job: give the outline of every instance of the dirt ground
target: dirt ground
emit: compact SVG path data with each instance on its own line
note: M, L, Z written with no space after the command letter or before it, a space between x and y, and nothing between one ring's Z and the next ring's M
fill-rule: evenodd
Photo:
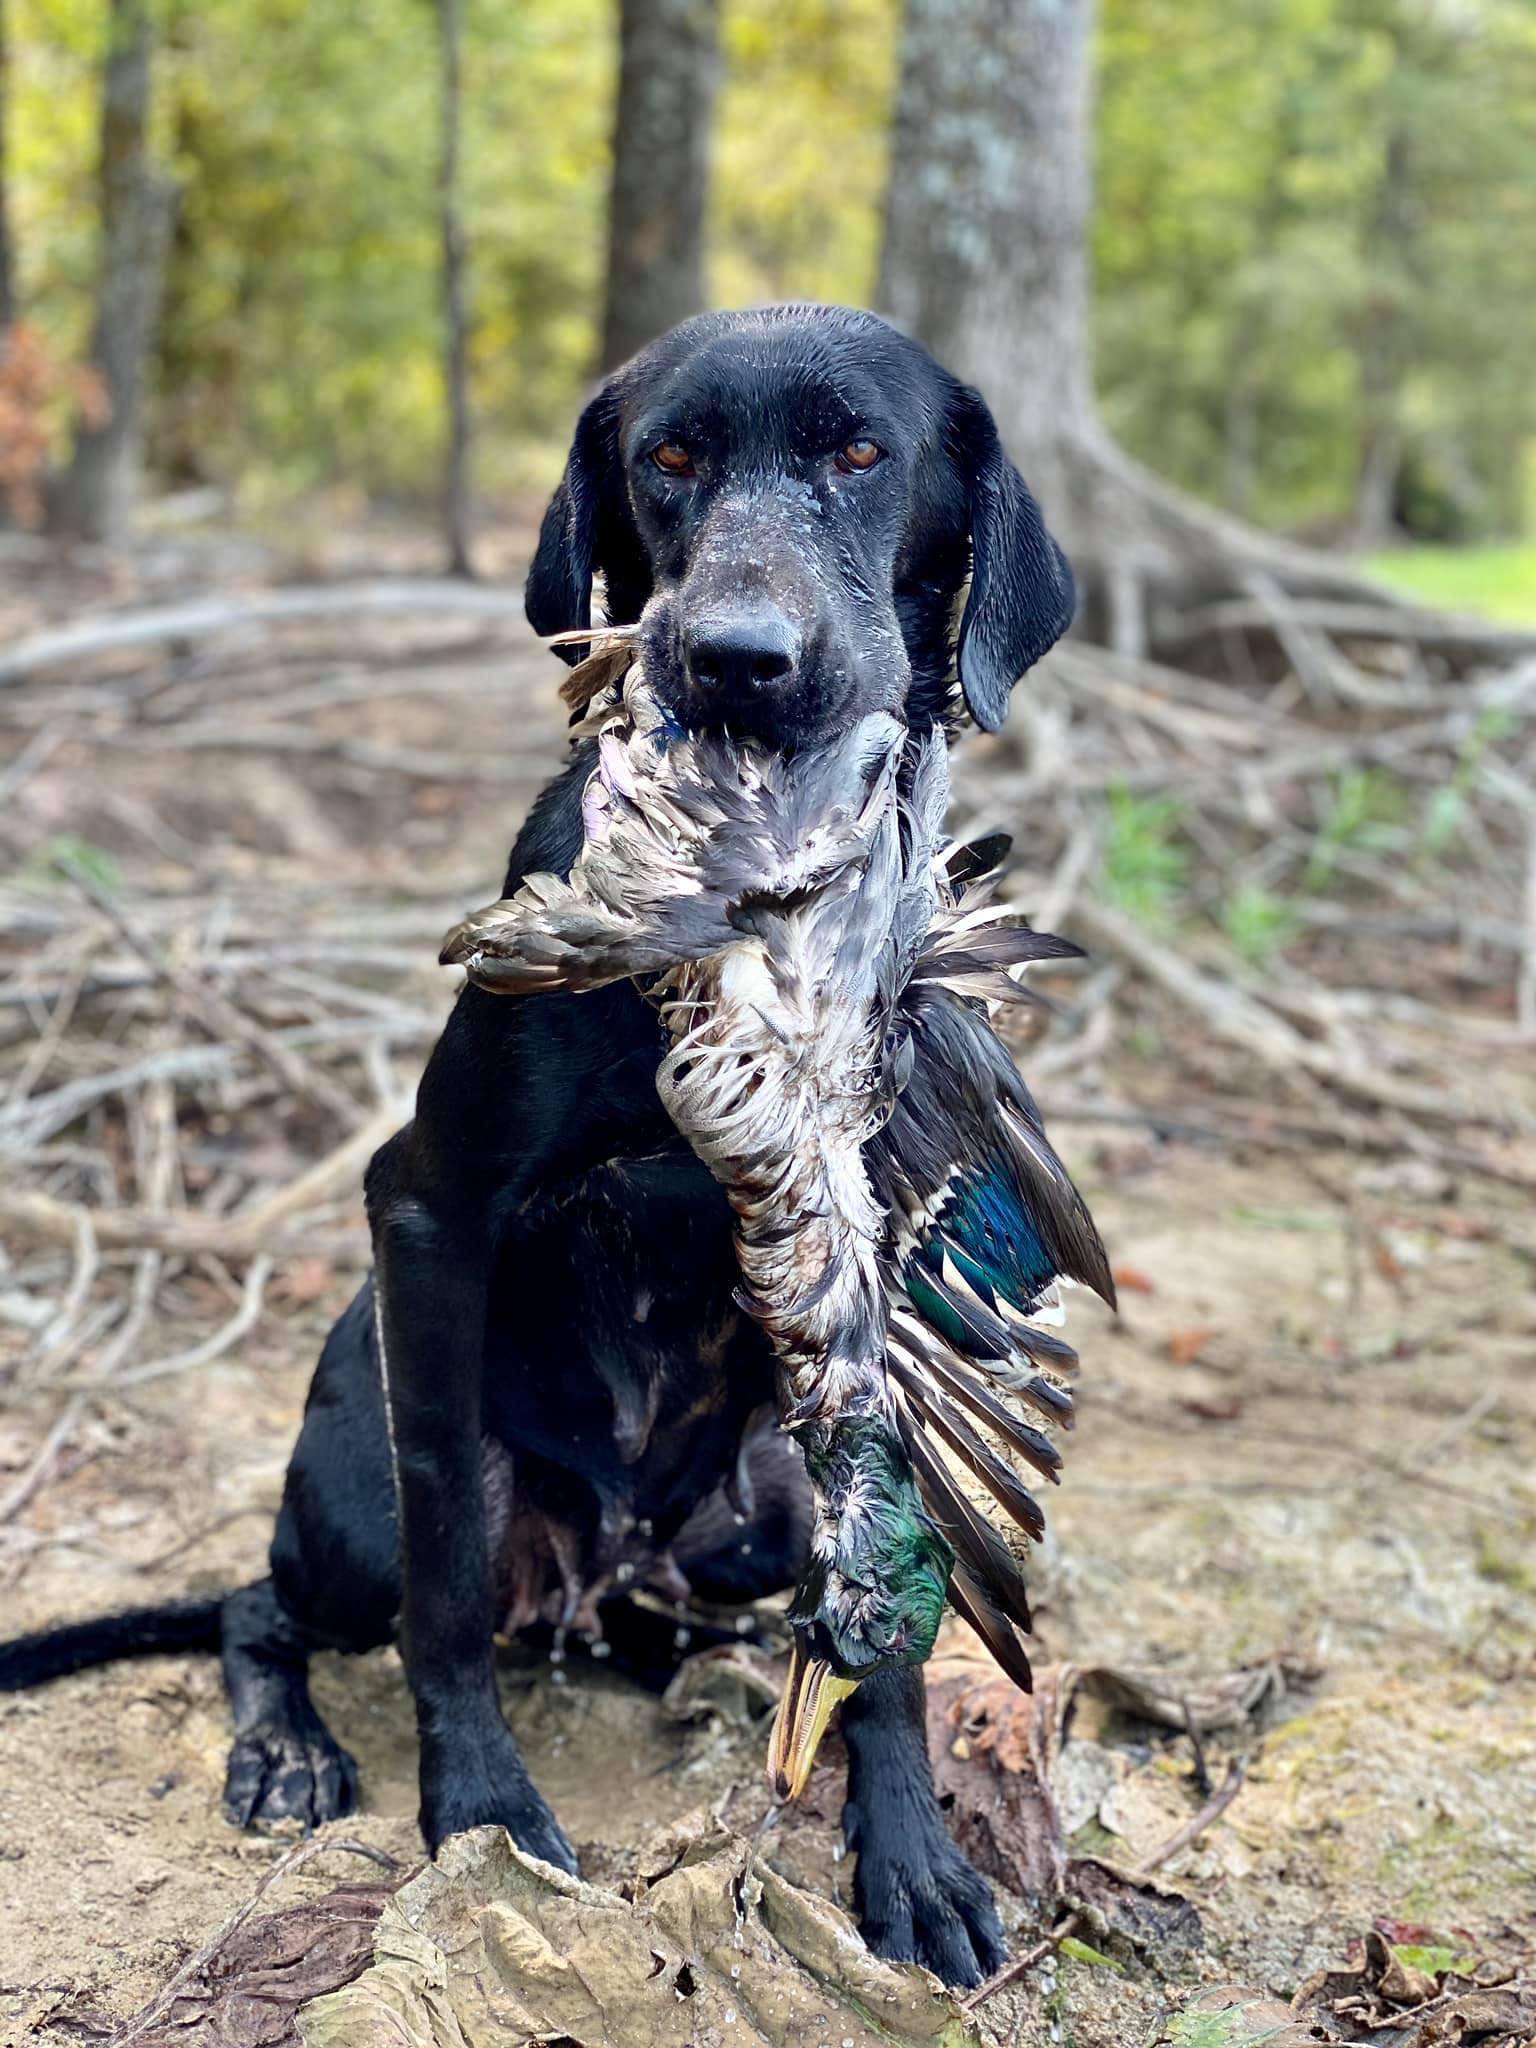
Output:
M1230 1979L1287 1994L1379 1920L1401 1922L1508 1963L1531 1955L1536 1924L1536 1223L1519 1194L1390 1158L1246 1156L1077 1120L1055 1131L1099 1218L1122 1284L1119 1320L1074 1298L1080 1414L1039 1571L1038 1661L1154 1669L1185 1686L1267 1662L1285 1675L1259 1722L1210 1738L1212 1775L1243 1754L1247 1781L1231 1808L1165 1874L1198 1905L1205 1946L1175 1963L1143 1958L1117 1972L1069 1957L985 2009L1001 2040L1147 2043L1194 1983ZM399 689L320 711L323 728L397 747L489 750L501 764L477 786L393 778L331 755L281 764L240 750L169 753L71 735L32 782L11 850L88 826L127 879L237 893L273 876L320 885L335 863L383 903L456 911L490 894L515 822L560 745L549 659L509 637L420 652L405 632L391 648ZM0 2042L81 2041L130 2015L254 1888L284 1844L232 1834L217 1814L227 1728L215 1659L165 1656L0 1700ZM91 1410L49 1478L0 1536L3 1632L256 1577L315 1353L361 1268L330 1253L281 1259L260 1322L237 1351ZM532 1768L595 1877L621 1877L648 1831L711 1806L748 1829L767 1807L761 1725L675 1722L653 1698L591 1667L567 1681L509 1659L505 1699ZM1073 1730L1072 1844L1134 1868L1200 1807L1186 1738L1083 1715ZM321 1663L316 1698L362 1767L364 1811L335 1832L415 1860L414 1740L397 1655ZM845 1896L835 1743L803 1807L769 1841L789 1872ZM170 1279L145 1355L186 1347L231 1313L228 1277L194 1266ZM0 1483L28 1466L48 1417L21 1401L0 1408ZM1102 1088L1144 1100L1159 1087L1155 1042L1105 1054ZM437 1015L449 999L424 937L394 992ZM343 1853L315 1858L270 1903L293 1904L365 1869ZM35 1247L8 1243L0 1287L25 1289ZM401 1042L381 1055L403 1086L421 1049ZM1013 1905L1009 1922L1025 1946L1040 1932Z

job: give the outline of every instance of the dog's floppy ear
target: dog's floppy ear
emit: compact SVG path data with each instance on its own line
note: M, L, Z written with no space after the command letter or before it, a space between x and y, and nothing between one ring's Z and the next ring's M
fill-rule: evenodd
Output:
M623 623L637 618L651 592L649 567L629 506L618 439L617 394L610 383L588 404L578 423L564 473L548 505L525 587L525 612L535 631L544 636L591 625L592 580L600 570L604 576L609 619ZM570 662L580 661L587 650L578 646L557 650Z
M978 725L991 732L1001 727L1013 684L1064 634L1074 615L1075 583L1067 559L1045 527L1039 507L1004 450L992 414L977 390L960 386L951 414L950 448L961 470L968 498L972 549L971 583L958 641L958 672L965 700Z

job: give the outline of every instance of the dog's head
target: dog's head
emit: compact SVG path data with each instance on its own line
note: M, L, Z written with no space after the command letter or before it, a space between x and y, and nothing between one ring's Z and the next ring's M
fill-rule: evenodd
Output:
M612 376L582 414L563 479L548 507L526 590L527 616L541 634L590 625L593 575L602 572L609 619L641 622L648 679L685 726L744 734L781 748L824 739L872 710L891 709L923 723L947 702L955 602L969 572L970 586L958 638L958 681L977 723L996 730L1014 682L1057 640L1073 616L1073 577L978 393L949 375L921 347L875 316L838 308L792 305L755 312L701 315L660 338Z

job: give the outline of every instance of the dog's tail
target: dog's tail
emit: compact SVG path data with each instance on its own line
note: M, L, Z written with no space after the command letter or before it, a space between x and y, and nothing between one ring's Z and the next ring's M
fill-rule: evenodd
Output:
M219 1649L221 1642L221 1616L225 1595L186 1600L131 1610L37 1632L0 1643L0 1693L20 1691L78 1671L123 1659L161 1652Z

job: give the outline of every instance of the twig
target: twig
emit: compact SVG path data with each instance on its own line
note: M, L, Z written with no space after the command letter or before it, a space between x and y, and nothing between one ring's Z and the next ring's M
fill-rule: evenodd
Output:
M1137 1867L1133 1881L1140 1883L1174 1859L1210 1828L1236 1799L1246 1780L1247 1762L1237 1757L1231 1764L1226 1778L1214 1794L1191 1820L1178 1830Z
M1180 954L1166 935L1155 935L1100 904L1078 903L1071 920L1092 950L1110 953L1153 982L1181 1006L1201 1018L1213 1033L1249 1052L1274 1071L1309 1074L1363 1100L1413 1116L1464 1127L1500 1121L1451 1095L1395 1080L1376 1066L1343 1054L1334 1046L1304 1037L1273 1010L1230 982L1221 981Z
M266 1286L273 1269L273 1260L263 1254L253 1260L247 1271L241 1303L235 1314L202 1342L185 1350L149 1362L117 1377L114 1385L119 1388L135 1387L209 1363L233 1347L253 1328L262 1313Z
M342 1837L304 1842L287 1852L262 1879L251 1896L226 1919L210 1940L186 1960L157 1995L111 2036L110 2048L123 2048L146 2033L168 2013L185 1987L200 1976L275 1885L316 1856L332 1850L360 1856L389 1871L399 1869L397 1860L383 1851L351 1838Z
M9 1521L24 1508L47 1478L59 1453L73 1432L85 1409L87 1396L81 1392L73 1396L58 1416L25 1470L0 1500L0 1526Z
M962 2009L970 2012L1035 1967L1072 1935L1080 1924L1081 1914L1073 1911L1059 1921L1049 1934L1021 1956L1011 1961L961 2001Z
M3 1097L7 1106L24 1103L53 1060L73 1018L88 971L87 958L81 957L64 978L46 1027L39 1035Z
M66 1209L73 1239L74 1261L68 1288L57 1312L41 1334L38 1349L45 1363L64 1343L83 1312L99 1267L99 1245L90 1210L82 1205L68 1205Z
M69 733L69 726L55 722L40 727L4 771L0 773L0 812L12 802L31 778L47 761Z
M346 1126L355 1122L359 1109L352 1097L291 1047L283 1044L221 991L174 964L139 929L112 897L73 860L61 857L55 865L111 923L125 943L176 991L216 1042L228 1036L256 1051L288 1088L318 1104Z
M1536 1036L1536 811L1528 822L1526 853L1524 928L1520 969L1517 985L1517 1018L1521 1030L1528 1035Z
M1189 1699L1181 1695L1179 1703L1182 1711L1185 1731L1191 1745L1194 1768L1193 1772L1196 1789L1204 1796L1208 1796L1212 1790L1204 1742Z

